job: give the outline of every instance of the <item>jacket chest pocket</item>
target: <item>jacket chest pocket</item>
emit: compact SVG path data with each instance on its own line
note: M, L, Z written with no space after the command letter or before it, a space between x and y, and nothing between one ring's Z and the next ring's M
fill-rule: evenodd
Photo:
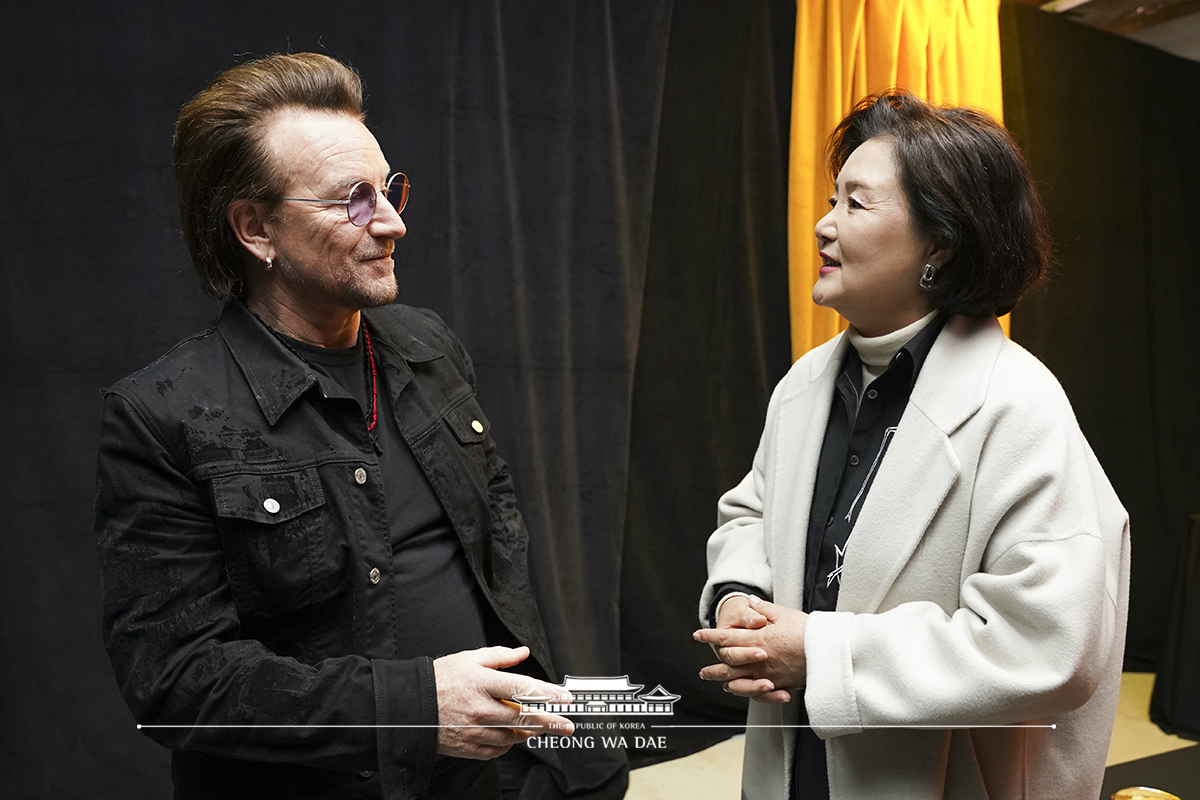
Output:
M235 474L212 479L212 490L233 593L238 607L260 616L276 616L322 602L337 593L346 558L342 549L328 539L332 531L326 499L315 466L293 471L264 474Z
M475 396L470 396L447 412L444 420L462 449L482 471L486 474L488 454L487 439L490 426Z

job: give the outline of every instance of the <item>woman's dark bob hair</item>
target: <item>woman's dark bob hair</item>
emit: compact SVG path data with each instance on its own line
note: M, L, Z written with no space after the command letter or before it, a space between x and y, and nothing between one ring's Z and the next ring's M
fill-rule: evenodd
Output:
M304 53L269 56L236 66L218 75L209 85L184 106L177 119L174 141L174 158L184 238L205 291L220 300L231 300L244 292L243 270L255 260L236 238L226 219L228 207L236 199L263 200L273 212L289 178L275 165L263 141L267 120L282 108L297 107L348 114L362 119L362 86L358 75L349 67L323 54Z
M931 288L920 290L935 310L977 318L1009 313L1028 290L1043 280L1051 253L1044 211L1024 159L1009 133L987 114L970 108L929 105L906 91L894 89L863 98L836 128L828 142L828 164L835 180L853 150L874 137L891 139L900 179L908 201L914 230L951 250L950 259L938 272Z

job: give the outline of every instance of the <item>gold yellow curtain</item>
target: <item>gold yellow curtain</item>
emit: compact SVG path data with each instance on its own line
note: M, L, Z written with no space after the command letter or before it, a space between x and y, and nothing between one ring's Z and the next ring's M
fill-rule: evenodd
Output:
M824 146L829 133L858 100L872 92L901 86L931 102L976 106L1000 119L1002 111L998 15L999 0L797 0L789 186L789 273L793 358L834 336L846 323L834 311L816 306L809 296L820 266L813 233L814 224L825 212L832 188L824 161Z

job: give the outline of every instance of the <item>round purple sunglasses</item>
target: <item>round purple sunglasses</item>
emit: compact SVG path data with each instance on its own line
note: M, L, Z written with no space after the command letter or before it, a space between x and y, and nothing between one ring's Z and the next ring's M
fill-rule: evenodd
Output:
M378 190L369 181L359 181L351 187L347 199L341 200L333 200L287 197L278 198L287 201L304 202L346 206L347 215L351 223L359 227L367 225L373 217L376 207ZM407 202L410 186L405 174L397 172L387 180L383 193L399 214L403 210Z

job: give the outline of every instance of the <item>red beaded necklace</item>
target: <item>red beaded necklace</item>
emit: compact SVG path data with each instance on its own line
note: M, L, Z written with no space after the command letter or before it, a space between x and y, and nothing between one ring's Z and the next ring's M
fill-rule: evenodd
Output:
M370 419L367 429L370 433L376 425L377 419L377 370L373 353L373 349L371 339L364 319L362 323L362 330L366 346L371 375L371 406Z

